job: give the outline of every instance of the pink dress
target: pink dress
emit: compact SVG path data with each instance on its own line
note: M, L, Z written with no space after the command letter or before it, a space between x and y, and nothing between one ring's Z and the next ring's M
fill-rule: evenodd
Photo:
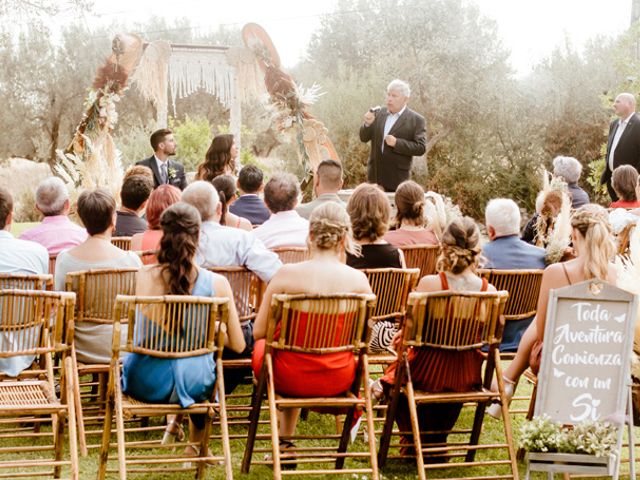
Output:
M409 230L400 228L400 229L389 231L384 235L384 239L393 246L398 247L406 245L416 245L420 244L433 245L437 245L438 241L435 234L431 228L426 228L419 230Z

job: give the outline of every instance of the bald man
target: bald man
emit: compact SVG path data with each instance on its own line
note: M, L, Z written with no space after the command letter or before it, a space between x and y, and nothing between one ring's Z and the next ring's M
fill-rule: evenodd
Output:
M640 119L635 112L636 100L633 94L627 93L621 93L616 98L613 105L614 112L618 118L610 123L606 156L606 165L601 180L601 184L606 184L612 201L619 200L611 185L612 172L618 166L627 164L632 166L640 172Z

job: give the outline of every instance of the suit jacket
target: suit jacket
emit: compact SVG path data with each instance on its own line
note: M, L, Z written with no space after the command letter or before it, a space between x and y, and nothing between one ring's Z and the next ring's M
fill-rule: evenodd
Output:
M419 156L424 154L426 150L426 123L424 117L407 107L390 130L389 135L395 136L397 140L395 147L384 145L384 152L382 148L384 137L384 127L388 112L386 108L382 108L377 114L373 123L368 126L362 125L359 132L361 141L366 142L371 141L371 150L367 166L369 182L382 185L386 191L395 191L398 185L402 182L409 179L412 160L413 156Z
M640 172L640 118L634 113L630 118L629 122L626 127L619 140L614 153L614 170L617 166L628 164ZM610 123L605 163L605 169L601 178L601 184L607 184L610 193L614 193L611 186L611 182L612 172L609 165L609 157L614 137L620 123L621 119L616 119ZM614 201L618 196L612 197Z
M252 225L260 225L270 218L271 214L264 202L260 197L254 194L246 194L240 196L235 202L230 205L229 210L232 213L238 216L248 219Z
M169 159L167 166L168 172L175 170L175 174L173 175L169 174L168 184L175 186L183 190L186 188L187 184L183 165L176 161ZM154 154L151 157L137 162L136 165L140 165L148 167L153 171L154 179L154 188L156 188L163 183L161 177Z
M518 238L518 235L511 235L497 238L484 245L482 250L482 254L488 261L486 268L501 269L544 269L546 265L545 260L546 253L544 249L532 245Z

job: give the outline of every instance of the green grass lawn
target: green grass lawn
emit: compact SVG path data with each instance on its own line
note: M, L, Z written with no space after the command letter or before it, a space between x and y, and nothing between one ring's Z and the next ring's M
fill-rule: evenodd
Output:
M231 425L230 430L234 474L235 478L251 480L272 478L274 472L268 465L252 465L250 473L246 475L240 473L240 466L246 443L246 430L245 426ZM297 432L300 435L335 434L335 422L333 416L311 412L307 420L300 420ZM427 472L429 478L455 478L483 475L495 475L508 472L508 468L497 466L471 469L465 468L450 468ZM381 479L412 479L417 477L414 463L406 460L389 460L388 464L381 472ZM480 443L500 443L504 441L502 423L487 416L484 422ZM80 458L80 479L95 479L98 466L98 449L91 449L88 458ZM174 480L180 478L194 478L191 474L170 473L166 474L150 473L128 477L149 480L155 479ZM473 416L473 408L464 408L455 429L470 428ZM478 458L493 460L506 459L506 450L479 451ZM152 420L152 425L157 425L157 431L137 435L138 439L149 439L160 438L162 434L162 418ZM99 444L102 425L87 425L88 430L94 430L96 434L89 436L88 444ZM350 450L366 452L367 446L363 439L363 424L355 444L350 446ZM206 479L223 479L224 475L223 467L208 467ZM514 436L517 440L519 427L524 419L524 414L514 414L512 418ZM262 459L271 446L270 441L258 441L255 448L261 448L266 451L255 455L253 459ZM519 387L517 395L530 395L531 385L524 380ZM0 459L4 460L17 457L1 453L2 447L11 444L0 435ZM339 475L332 478L355 480L368 477L360 475ZM364 468L366 463L351 459L346 465L356 468ZM34 441L21 439L14 443L27 446L38 444ZM515 402L512 409L526 409L527 403L523 401ZM236 389L241 393L250 394L250 387L246 385ZM19 456L31 455L37 457L44 454L33 452L24 452ZM211 447L216 455L219 442L213 440ZM258 432L264 434L269 433L266 424ZM524 477L524 463L519 463L520 473ZM534 474L532 478L541 479L546 478L541 474ZM318 478L317 476L299 475L298 478ZM622 472L628 472L628 463L622 466ZM462 440L451 434L449 441ZM304 442L297 440L296 447L305 446ZM382 428L382 418L376 425L377 430ZM112 450L109 457L115 459L116 452ZM636 438L640 437L640 429L636 428ZM636 459L640 454L640 449L636 448ZM628 454L624 450L622 458L628 458ZM220 431L215 424L212 432ZM311 444L316 446L319 441L313 440ZM117 478L114 473L107 478ZM298 468L313 468L305 465ZM397 454L397 450L392 450L391 454ZM454 458L451 462L462 461ZM113 428L115 442L115 424ZM239 403L232 400L231 404ZM268 418L263 413L263 419Z

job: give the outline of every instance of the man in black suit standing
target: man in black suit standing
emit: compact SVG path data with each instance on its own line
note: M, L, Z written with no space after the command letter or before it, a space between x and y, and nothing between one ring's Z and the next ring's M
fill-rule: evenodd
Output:
M381 185L386 191L394 192L399 184L410 178L410 171L413 156L419 156L424 154L426 150L426 123L425 118L407 107L410 91L409 85L404 81L395 79L387 86L386 108L373 107L364 116L364 122L359 131L361 142L367 142L371 140L371 150L367 167L369 182Z
M148 167L153 171L154 179L154 188L164 184L169 184L177 187L183 190L187 185L183 164L170 160L169 157L175 155L177 146L171 130L167 129L161 129L156 131L151 135L150 140L151 145L154 151L154 155L144 160L137 162L136 165L142 165Z
M627 164L632 166L640 172L640 119L635 112L636 100L632 93L621 93L616 98L613 105L614 112L619 118L611 122L609 130L608 141L605 162L605 169L601 178L601 184L606 184L612 201L616 201L618 198L612 187L611 180L613 171L616 167Z

